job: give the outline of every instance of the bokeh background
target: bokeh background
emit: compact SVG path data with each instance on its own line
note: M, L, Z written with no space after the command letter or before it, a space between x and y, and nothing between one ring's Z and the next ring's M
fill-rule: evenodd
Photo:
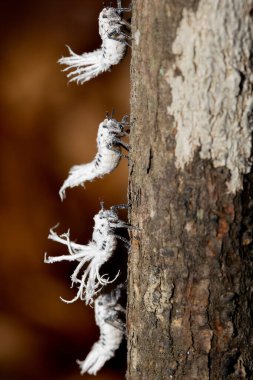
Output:
M104 200L107 207L119 203L125 203L127 198L127 162L123 159L114 173L87 185L85 191L82 187L68 190L66 199L62 204L58 192L72 165L89 162L96 153L96 137L98 124L105 118L105 112L115 109L115 117L121 119L123 115L129 113L129 74L130 52L121 64L114 66L112 70L81 86L69 84L57 61L61 57L67 55L66 43L77 53L92 51L100 46L100 38L98 32L98 15L104 4L109 5L110 1L94 0L48 0L44 1L28 0L0 0L1 23L0 76L0 137L1 151L0 174L1 181L0 194L0 306L0 380L36 380L43 379L66 380L91 379L89 375L80 376L76 359L84 359L98 336L93 310L80 301L67 305L60 300L59 295L70 300L75 294L75 289L70 289L70 276L74 267L69 263L43 264L44 252L52 256L66 253L65 247L47 239L49 229L59 222L57 233L64 233L70 228L72 238L78 242L86 244L91 237L94 214L99 210L99 201ZM125 348L98 373L97 380L125 379L126 354Z

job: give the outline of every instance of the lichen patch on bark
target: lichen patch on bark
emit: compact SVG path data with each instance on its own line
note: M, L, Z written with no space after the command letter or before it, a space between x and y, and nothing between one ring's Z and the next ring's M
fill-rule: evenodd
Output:
M227 184L229 193L234 193L242 188L242 174L249 173L251 166L250 158L252 147L251 135L252 131L252 112L253 108L252 91L252 74L249 65L252 49L253 25L250 13L251 0L244 1L228 0L221 2L217 0L201 0L195 13L192 9L183 9L183 16L172 47L172 51L175 56L175 62L166 74L166 78L171 88L172 101L168 108L169 115L173 116L176 130L176 146L175 151L176 167L182 169L193 160L195 153L198 149L201 159L210 159L215 167L227 167L230 171L231 177Z

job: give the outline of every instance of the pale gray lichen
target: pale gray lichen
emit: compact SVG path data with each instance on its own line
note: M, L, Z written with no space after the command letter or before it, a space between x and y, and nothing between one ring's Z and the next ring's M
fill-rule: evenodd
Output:
M225 0L221 2L217 0L200 0L197 12L184 9L182 19L172 49L175 56L175 63L166 74L166 79L171 87L172 101L168 109L169 115L173 116L176 130L176 146L175 153L176 167L182 169L191 162L198 148L201 159L210 159L215 167L225 167L229 169L231 177L227 185L229 193L234 193L242 188L242 174L249 173L251 166L250 160L252 145L252 124L248 119L253 110L253 102L251 93L252 77L248 64L252 48L253 24L247 11L250 1Z

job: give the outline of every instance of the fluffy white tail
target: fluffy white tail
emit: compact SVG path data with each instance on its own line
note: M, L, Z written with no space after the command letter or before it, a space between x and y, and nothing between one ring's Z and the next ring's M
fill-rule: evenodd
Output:
M95 162L94 160L91 162L86 164L80 165L76 165L74 166L70 169L68 177L64 182L61 188L60 189L59 194L62 201L66 197L65 192L68 187L72 188L80 185L84 186L84 182L89 181L91 181L98 176L96 167L95 166Z
M96 375L99 370L103 367L106 362L114 356L114 352L108 351L107 348L102 346L100 342L96 342L93 346L90 352L84 361L79 361L78 359L77 363L80 365L81 374L87 373L91 375Z
M96 323L100 330L100 336L99 341L94 344L90 352L84 361L76 361L80 366L81 374L87 373L94 375L104 366L105 362L112 358L115 354L115 352L119 347L124 335L124 324L118 316L118 311L125 311L118 302L121 292L121 284L116 289L109 294L100 295L95 301L95 313Z
M101 267L108 259L108 258L104 251L99 249L95 243L91 242L87 245L81 245L70 241L69 236L69 232L58 236L52 228L48 237L48 238L62 244L67 245L69 251L69 255L65 255L53 257L45 255L44 262L47 263L53 263L63 261L77 261L79 262L71 277L72 285L78 284L78 290L76 296L71 300L66 300L60 297L65 303L72 303L79 299L85 300L86 304L92 304L95 295L106 285L114 281L119 276L119 271L113 280L109 280L107 273L101 276L99 273ZM84 271L79 280L78 276L80 271L87 262L89 262L89 264Z
M82 84L87 81L97 76L101 73L108 70L110 66L110 64L106 62L103 58L103 49L98 49L92 52L79 55L73 52L70 47L67 46L71 56L61 58L58 62L61 64L69 66L62 71L66 71L76 69L67 74L67 77L70 78L69 82L75 81L79 84Z

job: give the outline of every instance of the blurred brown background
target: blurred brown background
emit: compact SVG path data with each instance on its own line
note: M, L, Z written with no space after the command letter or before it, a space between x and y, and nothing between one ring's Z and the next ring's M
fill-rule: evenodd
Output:
M76 359L84 359L98 336L98 331L95 325L93 309L84 305L81 301L68 305L59 300L59 295L70 300L75 294L75 289L70 289L70 277L74 265L67 263L43 264L44 252L52 256L67 253L64 246L47 240L49 229L59 222L58 233L63 233L70 227L71 238L85 245L91 237L94 214L99 210L99 200L104 200L106 206L126 202L127 186L127 162L123 159L114 173L87 185L85 190L78 188L67 190L67 199L61 204L58 192L72 165L89 162L96 153L96 137L98 124L105 118L105 112L115 108L118 119L129 112L129 53L122 63L106 73L81 86L67 83L66 75L56 61L67 54L66 43L77 53L87 52L100 47L97 17L103 6L102 0L51 0L46 1L24 0L0 0L1 23L0 86L0 133L1 155L0 178L1 226L0 284L1 294L0 329L0 380L19 380L60 379L64 380L91 379L89 375L80 376ZM126 359L123 347L119 355L108 363L97 375L97 380L124 379ZM110 1L104 1L104 5L109 5Z

